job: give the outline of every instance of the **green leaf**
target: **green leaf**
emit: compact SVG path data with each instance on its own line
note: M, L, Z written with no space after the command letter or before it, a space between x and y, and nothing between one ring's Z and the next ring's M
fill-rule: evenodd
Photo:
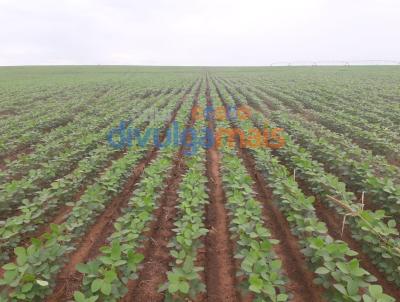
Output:
M249 289L254 292L257 293L261 293L261 290L263 286L263 282L261 278L259 276L255 275L251 275L249 279L250 285Z
M139 263L144 259L144 255L139 253L135 253L132 251L131 250L128 254L128 264L131 265L135 265Z
M320 267L316 269L315 273L320 274L322 275L327 274L330 272L326 267Z
M347 290L350 296L354 296L358 294L359 284L358 282L354 280L349 280L347 286Z
M363 302L374 302L374 301L369 295L365 294L363 296Z
M396 226L396 224L395 220L389 220L388 222L388 226L392 228L395 228Z
M14 251L17 256L17 263L20 267L21 266L25 264L27 260L27 256L26 251L23 247L16 247Z
M121 257L121 248L118 242L116 242L116 241L112 243L111 252L111 259L115 261L115 260L119 260Z
M24 284L21 289L22 292L25 293L29 292L32 288L33 287L33 283L29 282L29 283Z
M266 284L264 287L264 291L268 294L270 298L272 298L273 301L276 295L275 288L270 284Z
M35 275L27 273L27 274L24 275L22 279L25 282L34 282L36 280Z
M343 273L348 274L349 272L345 263L341 262L340 262L336 264L337 266Z
M107 265L111 265L113 264L113 260L106 256L102 256L98 258L100 259L99 260L105 264Z
M374 298L378 298L383 292L383 290L381 286L379 285L371 285L368 287L369 291Z
M345 287L341 284L334 284L333 286L341 293L344 295L347 295L347 292Z
M103 283L101 287L101 291L103 294L108 296L109 295L110 295L112 288L110 283L104 282Z
M180 282L179 287L179 291L185 294L187 294L189 292L190 286L189 288L189 283L185 281L181 281L183 282Z
M117 275L115 271L112 270L110 271L105 272L105 282L110 283L114 281L117 277Z
M48 281L42 280L38 280L40 279L36 280L36 283L43 287L45 287L49 285Z
M125 260L116 260L118 261L114 262L114 266L117 267L125 264L128 262Z
M16 247L14 250L14 251L17 256L21 256L26 255L26 250L22 247Z
M5 272L3 277L8 284L12 283L14 280L18 275L18 271L16 270L10 270Z
M281 268L282 264L283 263L279 260L274 260L270 262L271 269L275 271L276 271Z
M89 267L88 266L88 265L81 263L77 264L76 267L77 271L84 274L88 274L90 271Z
M172 293L176 293L179 289L179 283L177 282L170 282L168 288L169 293L174 294Z
M5 264L2 268L5 270L13 270L17 268L17 266L13 263L7 263L9 264Z
M60 226L57 224L52 224L54 223L50 224L50 228L53 233L59 234Z
M79 291L75 291L74 294L74 298L76 302L85 302L86 300L86 299L83 293Z
M103 282L104 281L100 279L96 279L92 282L91 287L91 291L92 293L96 293L102 286Z

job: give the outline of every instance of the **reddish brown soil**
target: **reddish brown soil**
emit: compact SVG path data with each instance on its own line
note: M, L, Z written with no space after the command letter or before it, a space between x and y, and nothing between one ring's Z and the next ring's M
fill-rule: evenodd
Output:
M398 156L394 155L387 155L387 159L388 163L391 163L389 164L394 165L400 167L400 158Z
M33 152L33 147L29 145L28 146L24 145L25 146L21 146L9 153L5 155L0 157L0 170L4 170L6 167L7 166L5 162L7 160L11 162L15 160L19 157L23 155L27 155Z
M17 112L13 110L2 110L4 111L0 111L0 117L5 116L9 116L18 114L17 113Z
M126 207L134 187L140 179L143 171L148 164L157 157L157 149L153 148L146 155L135 168L125 184L123 190L111 202L78 244L78 249L69 256L68 262L57 276L56 286L52 295L48 297L46 301L50 302L66 301L72 297L74 291L80 288L83 276L76 269L76 265L86 261L98 254L98 249L106 243L107 239L113 230L113 224L120 215L123 208ZM185 100L189 91L183 97L175 109L170 120L165 125L162 133L159 139L163 140L166 134L166 130L175 118L178 111Z
M143 266L139 272L139 276L137 280L133 280L128 283L128 292L121 301L128 302L133 301L138 302L145 301L160 302L164 300L164 294L159 292L159 287L167 281L167 273L170 268L170 263L172 260L169 249L167 245L175 234L173 231L174 224L177 211L176 206L179 198L178 191L179 186L186 168L184 162L183 147L181 147L165 189L160 199L160 207L161 211L157 211L156 224L152 226L151 232L147 235L148 239L147 248L144 252L145 257ZM200 91L201 83L196 90L193 106L196 105ZM190 112L190 117L186 126L188 127L194 123Z
M244 149L239 149L239 155L242 159L249 173L252 177L256 184L255 189L258 198L263 206L263 213L265 218L265 222L273 237L280 241L277 247L276 252L279 257L282 261L284 269L290 281L288 290L294 294L294 299L291 301L322 301L323 289L312 282L315 276L312 272L308 270L305 258L301 252L301 248L298 243L298 239L291 233L289 224L284 216L279 210L277 206L272 203L273 197L272 191L268 186L262 174L256 170L253 157Z
M27 155L33 152L35 148L33 147L35 146L37 142L33 142L29 145L23 145L19 146L15 149L7 154L1 157L0 158L0 171L4 170L6 168L5 161L5 160L12 161L16 160L19 157L23 155ZM48 133L55 129L59 127L61 127L71 122L72 118L63 121L56 125L49 127L47 127L41 131L44 133ZM17 175L13 177L9 180L16 180L20 179L21 176Z
M374 202L367 197L364 199L364 203L365 207L364 208L369 210L376 211L379 209L379 206L373 203ZM268 112L267 112L261 108L258 104L249 100L248 100L250 105L257 111L261 112L262 113L267 117L268 117ZM347 184L349 189L355 192L358 190L353 186L351 184ZM354 194L357 196L358 200L361 200L361 193L358 193L358 192ZM396 226L396 227L399 232L400 232L400 225L398 222ZM269 107L271 107L270 104L265 104ZM268 100L267 99L266 100L264 96L264 101ZM260 98L263 96L259 96Z
M226 301L239 301L239 296L235 287L236 283L235 272L235 262L233 256L233 249L229 231L229 219L225 208L226 198L223 189L220 171L219 155L215 145L207 150L207 170L209 194L210 202L206 209L206 224L209 232L206 238L206 262L205 271L207 291L207 301L211 302ZM208 88L208 79L206 96L208 101L208 105L211 105ZM209 120L208 128L214 129L214 122Z
M25 241L32 237L37 237L41 235L46 232L50 232L50 224L60 224L64 222L68 218L69 214L72 210L73 206L61 205L53 216L52 218L48 219L49 222L41 227L33 234L28 234L24 240ZM101 170L97 173L95 177L92 178L96 179L98 177L112 165L113 161L117 160L123 157L127 151L125 148L124 150L118 151L112 154L108 161ZM80 188L80 189L75 195L72 200L72 202L77 202L85 192L87 188L92 182L88 182ZM176 115L177 110L175 110L172 116ZM166 123L165 130L169 125L169 123ZM144 129L148 123L147 121L143 127ZM183 97L184 99L189 91L188 91ZM169 100L164 103L166 104Z
M81 275L76 270L76 265L86 260L94 247L99 244L101 246L105 243L107 236L103 236L108 232L105 231L111 227L116 219L120 216L122 208L124 208L127 204L131 195L131 192L139 179L144 169L151 160L155 158L156 152L151 151L135 168L132 174L124 185L124 188L121 193L116 196L106 208L101 216L97 219L95 224L90 229L82 239L77 250L69 257L68 262L59 274L57 278L57 284L54 293L47 301L64 301L64 299L69 298L80 283L81 281ZM73 281L80 282L77 284Z
M196 266L205 268L206 258L205 238L201 238L201 239L203 246L197 250L197 255L195 263ZM197 297L193 300L196 302L204 302L208 301L207 298L207 291L197 295ZM206 285L206 271L204 270L200 272L199 271L200 278L204 285L205 283Z
M64 222L68 217L74 206L60 205L56 210L56 214L46 214L51 217L46 217L47 221L40 224L40 227L35 231L26 233L21 236L21 241L20 245L27 247L31 244L31 239L40 237L45 233L50 231L50 224L60 224ZM120 158L125 155L125 150L119 151L112 155L108 163L98 172L94 178L95 179L103 173L107 168L111 166L113 161ZM71 201L75 203L78 201L85 192L87 188L92 182L88 182L87 184L83 185L80 189L74 196ZM9 261L14 262L16 257L10 254L11 260Z
M39 237L46 232L50 232L50 224L61 224L67 219L69 215L72 210L73 206L64 205L60 205L56 210L56 212L48 215L47 221L42 224L37 230L31 233L27 233L21 236L21 245L26 247L30 244L31 238L35 238ZM125 155L126 150L127 149L115 152L104 166L96 175L93 179L95 179L98 177L112 165L113 161L117 160L121 158ZM71 200L73 202L77 202L85 192L87 188L91 183L90 181L83 185L80 189ZM18 211L15 211L14 216L19 214ZM191 91L188 90L185 95ZM165 127L169 127L167 123ZM165 104L169 101L167 100ZM173 112L176 114L176 111Z
M158 292L159 286L166 282L166 274L169 269L169 264L171 259L167 245L174 235L173 229L177 210L175 208L178 202L178 188L185 170L182 153L179 153L178 157L170 177L167 181L167 186L161 197L160 206L161 209L155 219L157 223L155 227L149 235L150 244L149 248L145 253L144 267L140 270L138 281L128 283L128 293L122 301L164 301L164 294Z
M267 227L271 232L272 236L280 241L276 249L276 253L282 261L283 268L290 281L288 289L294 296L293 301L324 301L322 298L323 292L322 288L314 284L313 280L315 276L307 267L305 257L301 252L301 248L296 237L291 233L289 224L284 216L273 202L273 195L263 176L255 167L255 161L251 154L245 149L238 148L238 155L243 161L249 174L255 183L255 190L260 201L263 207L263 212L265 219L265 223ZM216 85L218 95L226 108L227 106ZM235 126L232 122L230 127L235 128Z
M155 232L159 227L159 222L163 214L164 209L163 205L159 205L153 214L154 219L150 223L147 228L147 231L143 232L143 237L147 239L145 239L141 248L139 248L137 252L143 254L146 260L148 258L152 255L150 253L151 247L154 243L153 237ZM128 292L125 297L125 300L128 299L137 285L137 280L129 280L127 287L128 288ZM173 168L169 173L168 177L166 181L166 188L173 182L172 177L176 172ZM179 153L176 154L172 167L177 167L179 162ZM166 189L165 188L159 199L161 200L166 193Z
M56 214L52 215L53 217L49 219L49 222L43 225L39 229L38 227L37 231L33 234L28 237L38 237L45 233L50 231L50 224L60 224L64 222L68 217L74 206L62 205L57 208ZM103 173L111 166L113 162L121 158L125 155L125 150L114 153L106 164L96 175L93 179L96 179ZM72 203L79 201L82 196L86 191L87 187L93 182L89 182L82 186L72 199Z
M325 206L319 199L318 197L314 195L308 186L302 180L296 180L302 190L302 191L309 195L313 195L316 200L315 205L317 217L326 224L328 228L328 232L334 239L346 241L350 248L358 253L357 257L360 261L363 268L375 276L378 280L377 282L380 284L386 293L396 298L396 301L400 301L400 292L397 286L393 283L387 280L384 273L382 273L363 251L361 245L351 237L351 231L347 228L341 235L342 224L342 220L334 210ZM378 209L367 200L364 201L367 209L377 210ZM262 112L262 110L258 107L257 109ZM400 229L399 224L396 228ZM287 165L284 161L283 165ZM357 196L361 198L359 193Z
M62 127L73 121L73 117L69 117L71 118L66 118L57 122L55 125L49 126L46 127L41 130L44 134L50 133L52 131L60 127Z
M60 207L60 211L58 211L56 216L51 222L44 224L40 227L33 233L27 233L21 236L21 241L20 246L24 246L26 249L31 243L31 238L37 238L41 236L45 233L50 231L50 224L60 224L64 222L67 218L69 214L72 210L72 207L64 205ZM73 201L77 202L84 193L86 186L74 196ZM16 258L12 251L9 262L15 262ZM2 270L0 267L0 277L2 277Z
M373 264L369 258L362 250L360 244L353 239L351 235L351 231L349 229L345 229L343 236L341 235L342 220L334 210L327 207L322 203L320 201L318 197L314 195L308 186L302 180L296 180L302 190L302 191L309 195L313 195L316 200L315 206L317 215L321 221L325 222L328 227L328 233L335 239L345 241L349 246L352 249L358 253L357 257L361 262L362 267L374 275L378 280L377 282L382 286L385 292L400 301L400 292L395 284L388 281L383 273L379 271L377 267ZM365 199L366 208L369 209L376 210L377 208ZM287 165L283 160L283 164L287 166ZM396 227L400 230L400 225ZM360 200L360 194L357 194Z

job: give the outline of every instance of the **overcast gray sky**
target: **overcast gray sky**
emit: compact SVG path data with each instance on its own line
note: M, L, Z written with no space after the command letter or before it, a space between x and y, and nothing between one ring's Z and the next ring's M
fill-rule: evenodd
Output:
M0 0L0 65L65 64L116 64L149 65L268 65L274 62L287 61L368 60L376 59L400 60L400 0L249 0L245 1L225 0L144 0L140 1L104 0Z

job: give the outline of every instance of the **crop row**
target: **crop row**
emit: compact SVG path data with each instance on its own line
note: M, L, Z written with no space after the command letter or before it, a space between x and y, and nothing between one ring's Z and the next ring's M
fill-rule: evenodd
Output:
M318 197L329 206L333 207L339 214L349 216L348 222L352 225L352 234L357 240L361 242L364 252L368 254L373 262L387 275L388 280L396 282L399 278L400 250L399 239L399 234L396 228L396 224L394 220L387 221L384 210L372 211L363 209L362 205L354 202L355 196L350 192L346 192L346 185L340 182L337 177L326 173L319 163L313 160L309 154L303 149L297 146L288 135L283 133L285 137L285 146L277 151L279 157L287 163L290 167L296 171L296 177L304 180ZM263 127L264 121L262 115L254 115L259 127ZM341 204L332 202L329 196L335 196L341 200Z
M1 187L4 193L1 197L0 203L2 209L9 212L18 205L24 203L24 200L27 199L26 205L35 196L38 191L40 192L43 187L51 183L57 177L61 177L69 173L80 159L84 158L87 153L99 146L107 144L105 140L109 129L107 126L118 125L123 117L129 118L131 113L126 111L126 107L122 106L113 112L109 119L104 122L100 123L93 127L91 133L83 135L79 140L74 141L72 146L68 148L58 155L56 159L52 160L47 163L42 163L42 168L31 170L27 176L20 179L4 183ZM107 127L102 130L100 130L103 127ZM101 127L100 129L96 128Z
M384 209L392 215L398 216L400 205L400 186L395 183L396 177L400 170L395 167L391 166L368 154L363 154L361 150L347 142L346 139L335 136L329 141L326 140L331 135L327 132L320 128L304 127L308 123L303 120L299 119L282 111L276 111L270 112L263 103L259 96L254 95L244 94L249 100L264 112L268 114L268 118L282 126L294 137L296 141L309 150L314 158L322 162L328 171L337 175L344 181L348 183L360 193L363 191L371 202ZM314 133L318 131L322 132L318 136ZM355 154L359 154L358 158L354 159Z
M113 97L119 101L115 102L105 102L96 106L95 110L85 111L76 115L75 120L65 126L55 129L46 135L40 140L40 144L35 145L33 152L26 156L21 157L7 165L6 169L2 174L3 179L2 183L7 179L18 177L19 179L30 171L41 166L52 158L59 156L75 147L75 144L85 137L91 132L96 131L103 131L103 127L108 127L107 123L114 114L109 113L114 112L121 115L121 119L125 119L124 112L131 112L131 118L136 117L146 108L148 108L148 104L155 102L163 98L155 99L147 99L143 101L139 101L135 102L136 107L132 107L132 101L121 101L121 96L117 95ZM121 111L117 110L121 107Z
M33 199L20 207L21 214L8 218L0 229L1 240L0 241L2 249L4 255L6 255L4 248L12 249L19 241L25 233L34 231L40 224L44 223L45 219L44 215L55 210L63 203L70 202L74 195L84 183L88 184L91 178L89 176L96 176L97 169L103 167L111 158L112 154L114 154L118 151L107 146L101 146L92 152L86 158L79 162L78 167L70 174L52 183L49 189L44 189ZM166 113L172 112L175 103L171 102L162 109L157 107L165 105L163 102L157 102L142 112L134 121L130 126L139 127L147 123L147 120L155 108ZM160 126L160 124L155 125L153 121L154 126Z
M138 271L144 259L144 255L138 251L148 239L143 233L149 228L150 222L154 220L154 212L158 208L160 193L166 185L165 181L169 175L168 171L172 168L174 154L177 151L172 147L167 147L166 149L160 150L157 159L149 166L144 171L143 176L124 211L125 214L118 218L113 227L115 231L110 235L109 240L110 244L100 249L100 254L94 259L86 263L78 265L78 269L84 276L82 290L74 292L74 297L76 302L96 300L105 301L116 301L126 295L128 282L138 278ZM184 122L188 115L190 102L183 104L184 108L177 113L176 121L181 124Z
M118 194L122 189L126 179L131 175L133 168L144 155L145 148L133 147L128 149L127 154L123 157L115 161L110 168L102 175L98 181L87 189L78 202L76 202L71 212L65 222L59 225L52 225L52 231L45 234L38 239L32 239L32 243L28 248L20 247L15 248L15 252L25 251L25 255L32 251L22 264L18 259L18 253L16 263L11 262L3 267L6 271L1 282L7 286L3 294L4 297L8 297L14 300L31 300L38 297L43 297L50 293L51 289L54 285L54 276L58 271L62 262L61 256L73 250L74 243L80 236L84 235L88 227L93 223L95 219L105 208L112 198ZM157 126L165 122L163 119L166 114L162 114L159 122L155 120L153 126ZM179 109L187 114L189 110L187 105Z
M351 250L346 243L332 238L328 235L326 225L316 217L313 198L306 197L286 169L278 160L271 155L270 150L263 148L252 148L258 169L264 173L273 189L274 195L277 199L278 206L285 215L293 232L299 239L300 244L304 248L303 252L309 261L310 267L317 276L316 282L326 288L327 298L331 301L358 301L362 298L366 301L376 301L380 299L384 301L394 301L394 299L382 293L382 288L378 285L374 285L376 278L360 267L359 260L355 257L357 253ZM237 122L237 126L247 133L252 126L251 120ZM234 105L228 96L222 97L230 105Z

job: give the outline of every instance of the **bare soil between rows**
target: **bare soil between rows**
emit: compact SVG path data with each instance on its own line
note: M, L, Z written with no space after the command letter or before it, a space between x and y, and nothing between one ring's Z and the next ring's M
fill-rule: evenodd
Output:
M212 302L227 301L225 302L235 301L239 301L239 294L236 289L235 262L233 255L233 246L230 239L229 226L229 219L225 208L226 198L223 188L220 170L219 154L215 145L207 150L207 160L206 164L207 172L209 195L209 203L206 208L206 224L209 231L206 238L206 262L205 269L207 293L207 301ZM212 103L210 97L209 84L207 77L206 90L207 105L211 107ZM213 120L209 120L208 127L215 132L215 124Z
M266 226L271 231L272 237L279 240L279 244L275 251L281 260L286 274L290 281L288 289L294 296L293 301L322 301L323 289L312 282L315 277L313 273L308 270L305 258L301 252L301 248L296 237L291 233L289 224L284 216L273 202L273 195L262 174L256 169L254 159L250 153L245 149L238 147L238 155L243 161L249 174L250 174L255 184L254 190L257 194L257 198L263 206L263 212ZM214 82L220 99L227 109L227 105L215 82ZM231 127L235 129L237 127L231 122Z
M80 288L83 275L76 270L76 265L89 260L97 255L101 246L105 245L109 236L113 231L113 225L116 220L121 214L122 210L127 204L134 188L140 179L143 171L151 161L155 159L158 153L156 147L146 153L147 154L134 169L131 175L126 182L121 193L116 196L106 208L101 215L78 244L78 249L69 256L68 262L57 276L56 286L53 294L48 297L46 301L50 302L65 301L71 298L74 291ZM178 105L175 109L170 120L164 126L160 139L162 141L166 135L166 131L175 118L181 106L186 99L188 92L182 98Z
M164 294L158 290L167 280L167 273L170 268L170 263L172 260L168 244L175 234L173 231L177 213L177 205L179 201L178 189L187 168L184 161L184 146L181 146L174 162L173 168L166 182L166 187L160 198L159 206L155 214L155 220L151 223L150 230L146 235L147 239L143 249L141 251L145 257L143 265L138 274L139 276L137 280L130 280L127 285L128 291L121 301L126 302L138 302L145 301L160 302L164 300ZM200 92L201 82L196 91L192 107L196 106ZM194 122L190 111L186 127L192 126Z

